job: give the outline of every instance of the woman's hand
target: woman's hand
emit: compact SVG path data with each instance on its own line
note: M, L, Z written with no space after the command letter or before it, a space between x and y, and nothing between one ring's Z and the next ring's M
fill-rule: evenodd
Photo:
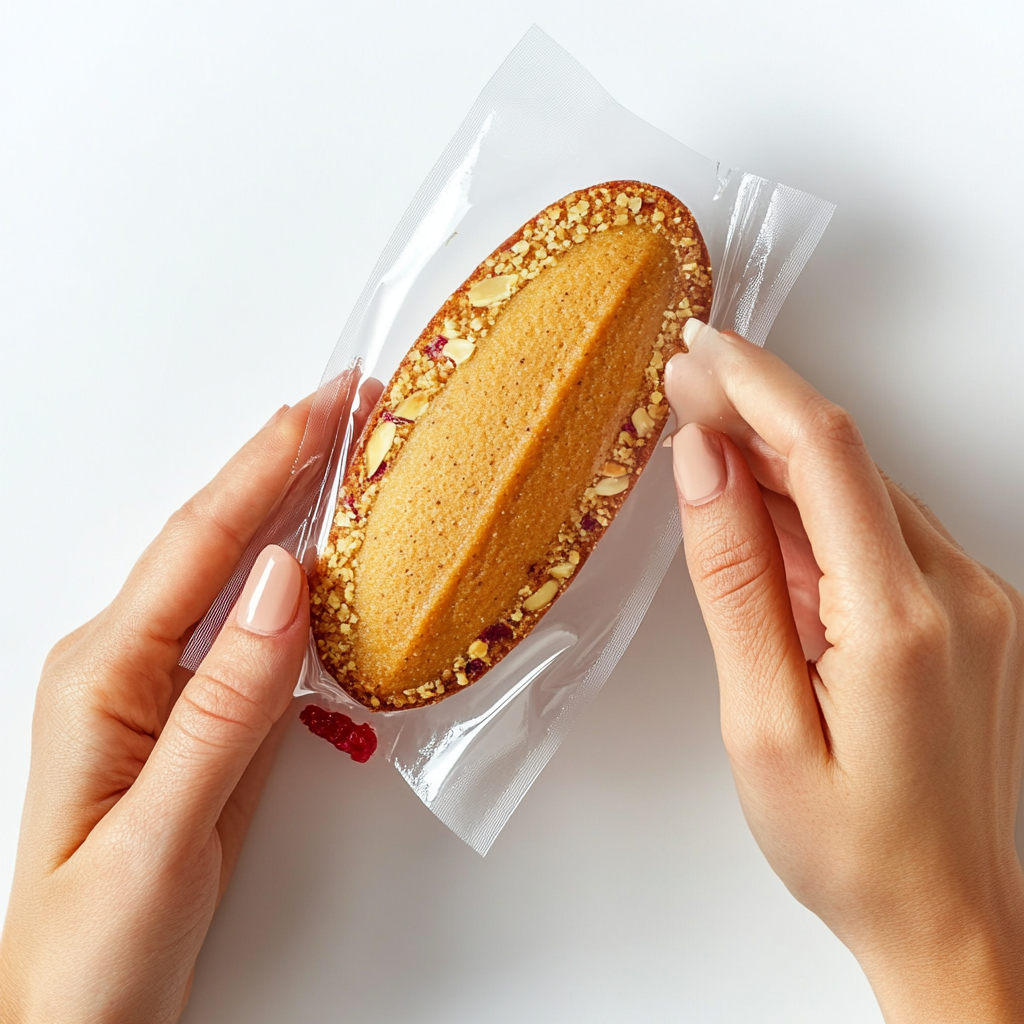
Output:
M6 1024L153 1024L176 1021L185 1006L197 953L234 867L273 756L308 642L306 582L298 563L280 548L270 547L259 557L237 606L197 673L191 678L176 666L189 632L214 599L289 478L309 409L308 401L278 413L201 492L175 514L139 561L111 606L56 646L45 664L33 724L32 761L12 894L0 949L0 1019Z
M796 897L819 916L859 958L889 1021L1024 1021L1024 880L1014 846L1014 823L1024 761L1024 605L1015 589L966 555L930 512L884 476L873 463L849 414L826 400L776 357L735 336L724 336L691 320L686 335L691 350L669 363L668 396L682 428L672 439L688 564L714 647L720 679L722 730L745 815L767 859Z

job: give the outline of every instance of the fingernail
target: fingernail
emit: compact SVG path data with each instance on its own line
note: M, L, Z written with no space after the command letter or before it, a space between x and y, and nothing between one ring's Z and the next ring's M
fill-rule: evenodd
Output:
M688 348L693 344L701 330L706 325L701 321L695 318L691 318L686 321L683 330L683 338L684 342Z
M290 406L285 404L273 414L261 429L261 431L266 429L276 422L289 410Z
M270 545L260 553L250 573L238 603L236 616L239 625L248 631L260 634L275 634L286 628L294 619L302 584L302 571L295 559L277 545Z
M696 506L706 504L722 493L726 482L726 472L723 454L720 443L696 423L688 423L674 435L672 447L674 473L678 489L683 499L687 504Z
M691 348L698 339L702 344L707 341L724 340L720 332L699 319L691 317L685 322L682 334L687 348Z

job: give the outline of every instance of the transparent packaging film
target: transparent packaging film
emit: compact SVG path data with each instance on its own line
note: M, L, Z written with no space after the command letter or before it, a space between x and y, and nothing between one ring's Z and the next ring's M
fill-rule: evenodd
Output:
M282 544L311 569L330 529L343 471L360 415L359 384L369 377L387 382L425 324L489 251L538 211L572 191L615 179L642 180L672 192L694 213L711 258L715 292L710 322L721 330L735 329L760 345L834 210L831 203L753 175L719 168L618 105L580 64L536 27L531 29L492 78L409 206L371 274L328 363L289 486L184 652L182 665L196 668L229 612L258 553L268 542ZM373 726L380 740L379 753L393 763L424 803L473 849L485 854L518 803L626 650L678 547L680 534L669 452L658 449L604 537L572 583L523 642L474 684L435 705L374 715L346 695L321 665L312 640L296 694L315 694L319 702Z

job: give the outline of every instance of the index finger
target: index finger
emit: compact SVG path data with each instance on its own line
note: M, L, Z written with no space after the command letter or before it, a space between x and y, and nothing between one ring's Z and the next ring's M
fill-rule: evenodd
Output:
M137 664L137 654L146 656L145 664L170 671L177 663L186 633L205 612L229 576L258 527L280 495L291 474L313 396L278 414L233 456L212 481L174 513L137 562L107 613L107 624L118 632L118 655L128 664Z
M901 588L892 586L894 580L918 579L920 571L905 542L889 494L851 415L824 397L778 357L738 337L723 335L698 321L689 320L684 334L690 352L671 359L666 390L675 407L686 407L686 394L699 387L706 393L709 373L720 387L723 401L785 462L784 486L798 507L815 558L824 575L823 587L841 587L836 596L843 603L855 601L871 620L894 612L893 603L901 600Z

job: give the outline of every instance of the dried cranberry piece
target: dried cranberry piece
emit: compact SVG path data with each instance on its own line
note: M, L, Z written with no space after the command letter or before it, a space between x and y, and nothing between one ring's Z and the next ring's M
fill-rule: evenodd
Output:
M479 636L479 639L487 643L491 643L500 642L512 639L513 635L513 631L510 626L503 622L498 622L485 628Z
M396 415L388 410L384 410L381 416L382 420L394 423L397 425L402 425L411 423L413 421Z
M583 517L580 525L582 530L589 531L598 527L599 523L593 517L588 514Z
M628 420L622 425L621 430L630 434L636 436L637 432L636 428L631 421L632 420Z
M470 680L474 680L480 676L487 668L486 663L480 659L472 659L465 665L465 673Z
M373 728L367 723L357 725L348 716L341 713L328 711L315 705L309 704L300 713L300 720L313 734L325 739L341 751L349 754L353 760L362 763L367 761L377 748L377 739Z
M430 344L426 348L424 353L436 361L440 356L444 347L448 342L447 338L443 336L439 336Z

